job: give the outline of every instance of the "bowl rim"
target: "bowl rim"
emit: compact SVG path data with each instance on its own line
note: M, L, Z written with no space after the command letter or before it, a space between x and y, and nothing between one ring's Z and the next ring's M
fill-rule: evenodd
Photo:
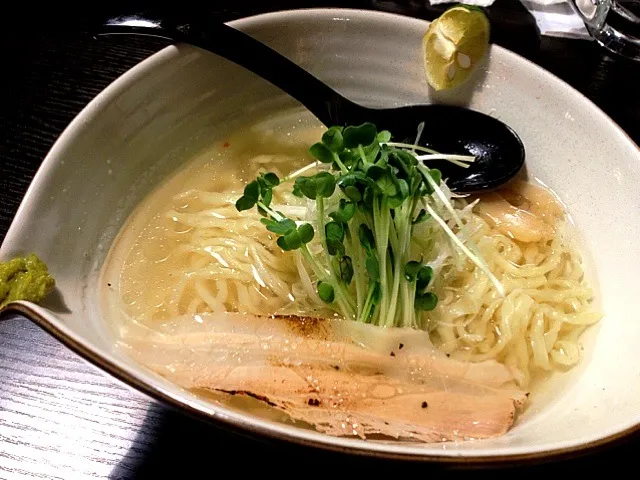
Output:
M80 336L72 331L51 312L28 302L17 302L11 306L13 310L24 315L84 359L129 386L189 414L235 431L338 452L393 459L415 460L429 462L486 465L512 463L526 463L570 457L591 452L640 430L640 419L632 420L626 427L614 429L583 441L577 440L559 442L535 450L519 447L508 453L501 453L503 449L468 454L453 450L421 451L418 446L403 444L392 445L347 438L339 438L259 419L219 406L212 407L210 411L182 399L158 385L144 381L133 370L109 355L103 356L94 351L93 347ZM7 233L3 247L11 243L11 237L19 235L18 219L27 213L30 201L38 184L45 180L57 164L58 152L72 141L77 127L95 118L96 114L115 93L126 88L143 72L168 59L174 47L169 46L151 56L120 76L83 108L58 138L45 158L25 196ZM312 17L334 18L338 16L348 16L352 18L409 24L426 29L428 21L392 13L368 10L336 8L307 8L266 13L239 19L227 23L235 28L244 29L279 21L308 19ZM589 99L553 74L532 62L500 46L493 45L492 49L507 57L511 57L519 64L554 84L572 97L571 101L585 104L596 115L606 122L620 138L620 141L640 151L628 134Z

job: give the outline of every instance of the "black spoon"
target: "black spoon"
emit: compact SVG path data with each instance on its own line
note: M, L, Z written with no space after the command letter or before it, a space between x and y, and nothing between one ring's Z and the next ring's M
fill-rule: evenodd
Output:
M498 120L481 113L461 107L445 105L417 105L395 108L376 109L364 107L345 98L299 66L252 37L222 23L202 21L183 24L172 24L167 21L155 21L133 17L122 17L108 21L98 29L97 35L130 34L159 37L196 46L221 56L260 76L297 100L327 126L372 122L380 129L390 129L396 141L406 140L414 143L420 122L426 122L419 144L443 153L467 154L477 156L475 161L467 170L447 162L430 162L428 166L440 169L450 188L458 192L478 192L496 188L510 180L523 166L525 154L523 143L511 128Z

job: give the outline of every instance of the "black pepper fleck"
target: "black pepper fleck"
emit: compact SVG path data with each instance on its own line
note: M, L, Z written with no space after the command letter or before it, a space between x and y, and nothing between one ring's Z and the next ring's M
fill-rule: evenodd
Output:
M401 349L405 346L404 345L403 343L399 343L399 349Z
M422 408L424 409L428 407L428 403L425 401L423 401L421 405L421 409Z
M337 365L334 365L333 368L337 371L341 370L339 369L341 368Z
M392 351L390 354L390 356L395 357L395 353Z
M111 283L107 283L108 287L111 287L113 285Z
M320 401L318 399L310 398L308 400L308 405L313 406L318 406L320 405Z

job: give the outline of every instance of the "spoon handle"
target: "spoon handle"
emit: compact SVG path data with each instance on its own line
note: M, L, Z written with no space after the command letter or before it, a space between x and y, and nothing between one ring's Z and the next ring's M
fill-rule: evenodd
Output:
M153 36L165 38L175 42L184 42L209 51L235 63L258 75L300 102L327 126L345 123L345 113L359 109L357 105L343 97L307 71L261 42L244 33L225 24L216 22L208 22L171 25L166 22L127 17L121 17L107 22L97 30L96 35L112 35L119 34Z

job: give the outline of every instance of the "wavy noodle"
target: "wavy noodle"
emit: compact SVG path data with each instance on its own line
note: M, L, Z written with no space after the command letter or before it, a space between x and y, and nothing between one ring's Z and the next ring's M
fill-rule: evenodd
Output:
M513 368L520 384L527 385L536 371L546 371L573 366L581 359L579 337L586 327L598 321L601 315L590 307L594 292L583 282L583 270L579 253L565 237L563 219L555 221L556 230L550 239L524 243L503 234L478 215L473 213L465 216L475 232L472 237L492 271L502 281L507 294L503 299L497 295L491 283L482 278L476 268L469 265L460 270L450 267L443 274L446 280L438 286L441 301L435 311L429 315L428 325L438 346L452 356L474 361L496 359Z
M421 318L421 326L429 330L437 346L452 356L473 361L496 359L512 368L520 384L526 386L536 372L570 367L580 360L579 337L586 327L598 321L600 315L591 309L592 291L583 281L581 258L564 234L562 215L544 213L516 190L503 192L504 198L521 203L515 207L501 197L469 200L452 195L445 186L443 191L453 202L456 210L442 213L444 220L463 242L473 241L491 271L504 285L506 295L501 297L490 280L461 253L432 221L421 224L413 245L416 258L423 256L435 270L434 287L440 299L438 307ZM214 190L189 189L173 197L168 208L154 220L160 235L148 240L171 245L169 255L136 273L143 280L161 272L177 278L161 284L159 297L128 302L129 311L136 320L150 322L186 314L206 312L233 311L261 314L292 313L325 316L334 315L316 296L314 284L315 275L305 265L299 253L281 251L254 211L237 212L234 203L244 184L237 175ZM274 191L274 203L296 221L314 217L313 204L294 197L282 187ZM251 160L251 164L283 175L299 167L289 156L262 155ZM528 213L523 218L537 221L536 225L510 227L500 220L500 208L512 208ZM131 298L143 293L146 282L131 282ZM536 227L548 234L532 242ZM141 244L134 247L132 255L147 248ZM536 202L545 194L534 190ZM521 190L530 193L534 187L528 185ZM123 299L129 285L123 281ZM547 198L544 212L551 212ZM527 241L517 240L521 234Z

